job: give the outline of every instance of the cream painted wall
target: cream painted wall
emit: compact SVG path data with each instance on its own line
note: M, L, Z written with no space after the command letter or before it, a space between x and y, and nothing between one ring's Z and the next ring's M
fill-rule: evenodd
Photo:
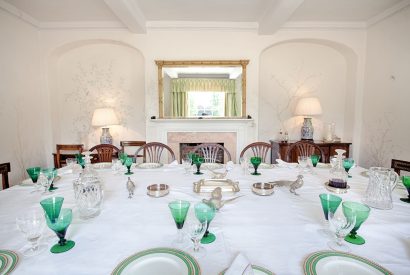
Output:
M45 119L49 104L42 85L44 84L43 69L38 45L38 31L33 27L10 15L0 9L0 66L1 70L0 77L0 124L2 128L0 138L0 163L11 162L11 173L8 180L13 184L19 182L26 173L24 168L32 166L46 166L45 145L43 141L47 132L47 123Z
M41 130L37 132L25 131L20 135L29 138L34 134L36 142L41 137L41 154L36 154L38 161L47 161L48 165L53 164L51 155L57 142L77 142L83 139L76 128L74 121L77 112L72 112L78 108L75 101L66 101L66 95L79 88L77 81L72 79L79 73L78 61L90 74L93 63L98 63L99 68L106 68L114 56L120 56L113 75L114 88L119 87L119 79L124 75L129 91L144 91L144 107L123 116L124 121L130 122L130 130L118 131L117 140L126 138L137 139L144 136L144 132L139 130L138 124L143 117L145 125L145 139L149 141L155 140L155 127L162 127L150 121L150 117L158 115L157 69L154 61L158 59L179 60L201 59L205 60L226 59L249 59L250 63L247 68L247 113L255 119L251 139L256 140L273 138L270 129L280 129L277 125L265 125L259 122L259 78L261 54L273 45L286 41L303 40L319 40L323 43L334 44L350 51L355 62L348 62L348 66L354 66L354 76L358 79L347 88L347 93L351 93L354 108L359 112L353 112L354 124L340 132L351 136L356 147L360 145L360 106L354 103L361 102L364 69L365 31L357 29L340 29L336 30L324 29L282 30L273 35L258 35L254 32L201 30L202 31L151 31L143 35L132 34L126 30L41 30L36 38L37 32L31 27L6 14L1 14L2 26L1 35L10 31L21 40L17 46L11 41L1 47L5 60L9 60L7 50L15 49L23 47L17 58L20 63L16 63L17 70L27 70L21 74L14 73L9 77L10 90L18 90L27 98L29 103L35 102L34 98L27 97L26 92L36 90L32 97L41 98L41 108L36 107L35 112L23 112L25 117L35 118L37 122L29 125ZM90 129L85 142L88 148L98 142L99 129ZM124 106L139 105L141 98L127 92L120 96L131 95ZM80 118L81 123L87 126L91 118L91 112L96 105L86 109L87 117ZM13 153L10 146L6 146L1 150L7 161ZM20 81L20 74L30 79L24 83ZM2 92L3 96L9 101L10 97ZM335 111L331 111L329 117L334 117ZM66 113L70 114L70 120L65 117ZM46 119L53 115L52 122ZM14 132L9 138L17 137ZM266 133L262 136L258 137L258 133ZM131 73L136 79L130 79ZM13 85L23 87L15 89ZM9 88L2 84L1 88ZM28 68L34 68L31 73ZM134 80L144 78L144 81ZM66 123L68 128L62 128ZM85 96L77 93L78 97ZM355 149L354 154L360 152ZM124 69L117 70L118 66ZM28 105L25 110L30 110ZM135 66L131 63L140 64Z
M345 119L345 109L347 81L347 66L345 57L334 48L316 43L298 42L291 42L276 45L264 51L261 55L260 61L259 112L259 139L264 140L278 137L279 130L288 131L291 140L299 140L301 124L303 123L303 117L293 115L298 99L313 96L319 98L322 107L323 115L313 117L314 133L314 139L319 140L323 138L323 124L332 122L336 122L336 135L340 137L345 141L351 141L351 137L344 132L345 125L354 123ZM353 105L349 111L353 111Z
M95 108L112 107L120 120L120 125L109 127L114 140L114 145L119 146L120 140L145 140L145 128L144 101L145 95L144 86L144 61L142 55L136 49L123 44L97 40L98 41L87 41L73 46L63 51L56 53L50 74L54 80L51 96L53 125L53 144L63 143L61 144L79 143L84 144L86 149L99 143L99 138L101 134L101 128L91 126L91 120Z
M370 27L368 31L365 97L363 104L363 127L362 146L360 150L360 161L366 166L382 166L390 167L390 162L392 158L410 161L410 129L409 114L410 92L410 6L381 22Z

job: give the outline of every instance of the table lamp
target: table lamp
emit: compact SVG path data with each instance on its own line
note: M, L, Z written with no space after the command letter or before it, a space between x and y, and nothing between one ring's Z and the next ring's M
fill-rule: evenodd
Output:
M314 130L312 122L312 118L309 116L319 115L323 112L322 111L321 105L318 98L314 97L310 97L308 98L301 98L296 105L295 114L296 115L304 116L304 121L301 130L301 140L313 140L313 136Z
M111 108L100 108L95 110L92 119L92 124L93 126L102 127L102 134L100 138L100 143L103 144L112 144L113 140L113 139L109 131L108 125L109 126L119 124L118 119L113 109Z

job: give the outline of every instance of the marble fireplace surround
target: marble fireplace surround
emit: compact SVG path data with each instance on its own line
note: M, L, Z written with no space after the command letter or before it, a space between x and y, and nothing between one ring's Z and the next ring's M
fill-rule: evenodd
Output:
M256 140L256 134L255 125L253 119L219 119L215 120L205 119L152 119L148 121L147 134L147 141L156 141L168 144L174 152L179 161L180 143L224 143L224 145L229 151L232 157L232 161L237 162L241 151L246 145Z

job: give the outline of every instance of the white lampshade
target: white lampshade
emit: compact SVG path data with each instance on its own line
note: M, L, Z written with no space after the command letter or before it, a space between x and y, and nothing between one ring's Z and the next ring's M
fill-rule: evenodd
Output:
M118 118L117 117L113 109L111 108L100 108L95 110L93 116L92 121L92 125L95 126L106 126L119 124Z
M314 97L310 97L308 98L301 98L298 102L295 111L295 115L307 116L314 115L318 115L322 114L322 110L320 102L318 98Z

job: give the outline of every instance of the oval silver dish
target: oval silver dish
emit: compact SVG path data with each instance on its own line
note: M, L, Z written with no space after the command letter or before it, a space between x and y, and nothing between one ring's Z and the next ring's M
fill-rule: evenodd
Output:
M259 183L254 183L252 186L252 191L256 194L262 196L268 196L273 194L274 192L274 185L270 183L263 183L257 182Z
M162 197L168 194L169 194L169 186L166 184L154 184L147 186L147 195L158 198L158 197Z

